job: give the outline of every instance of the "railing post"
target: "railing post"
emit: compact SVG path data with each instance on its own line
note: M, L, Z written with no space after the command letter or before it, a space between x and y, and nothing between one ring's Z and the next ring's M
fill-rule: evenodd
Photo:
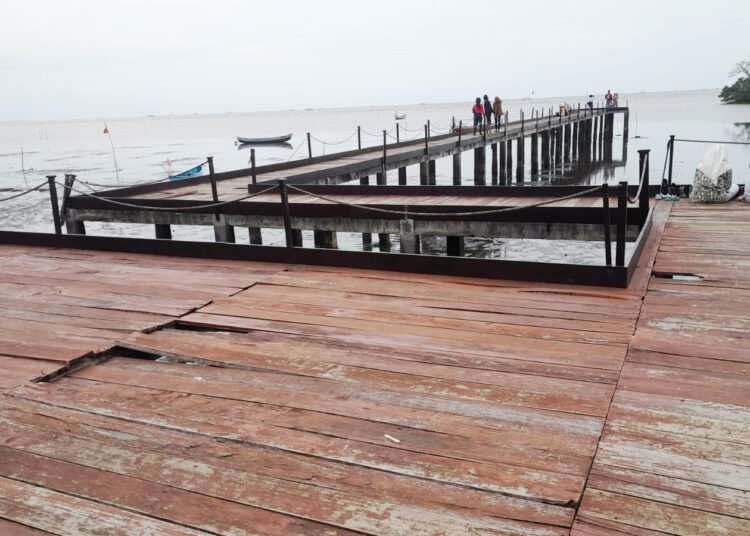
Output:
M625 243L627 224L627 214L628 196L627 192L628 186L627 180L619 182L618 195L617 220L616 241L616 266L625 266Z
M668 176L668 193L670 193L671 187L673 183L673 161L674 151L675 135L670 135L669 150Z
M428 118L427 125L427 137L429 138L431 135L431 122Z
M644 218L648 212L649 208L649 158L650 150L648 149L638 150L639 154L639 186L640 190L639 201L639 206Z
M460 152L461 143L462 135L462 120L459 121L459 126L458 139L457 146L459 149L459 154Z
M252 183L254 186L257 182L256 177L256 167L255 152L255 148L251 148L251 153L250 158L251 162L252 178Z
M61 233L61 228L59 210L57 192L55 181L56 175L48 175L47 177L48 183L52 208L54 228L55 228L55 234L60 235Z
M609 192L609 186L607 182L602 185L603 199L602 197L603 205L603 220L604 230L605 252L605 261L607 266L611 266L612 262L611 247L611 220L610 215Z
M311 136L309 132L307 134L308 155L309 159L313 158L312 157L311 142Z
M209 175L211 187L213 203L218 203L219 201L217 186L214 169L213 158L212 156L207 156L207 161L209 169ZM219 212L219 207L215 207L215 213L218 218Z
M398 122L396 125L396 142L399 143L400 143L400 126Z
M452 120L451 127L452 131L455 131L456 124L455 120L455 116L452 116Z
M280 192L285 233L286 245L287 248L293 248L294 244L293 231L291 223L291 219L290 208L288 200L288 194L286 180L282 179L278 181Z
M382 131L383 135L383 147L382 170L383 178L385 181L386 173L387 151L387 132L388 131L384 130Z
M357 133L358 145L358 149L360 150L362 149L361 140L361 127L359 126L357 126Z
M64 190L62 198L62 202L60 212L60 222L61 226L66 217L68 210L68 201L70 197L72 189L76 176L75 174L66 174L64 184Z
M428 143L429 138L428 135L428 129L429 129L428 125L425 125L424 130L425 128L425 134L424 143L425 141L424 154L428 155L429 148Z

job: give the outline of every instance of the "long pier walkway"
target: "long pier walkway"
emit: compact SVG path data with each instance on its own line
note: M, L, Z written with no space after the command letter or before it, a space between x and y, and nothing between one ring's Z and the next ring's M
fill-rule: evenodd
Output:
M12 534L471 534L559 536L646 535L733 535L750 533L750 380L747 375L750 274L750 210L742 203L712 206L658 202L650 235L629 288L619 289L235 261L218 261L21 246L0 246L0 286L9 298L0 307L0 532ZM42 375L53 381L29 383Z

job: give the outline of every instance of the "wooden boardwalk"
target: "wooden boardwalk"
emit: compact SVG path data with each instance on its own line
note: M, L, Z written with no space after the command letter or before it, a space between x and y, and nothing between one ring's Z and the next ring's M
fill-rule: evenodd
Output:
M750 395L746 371L750 250L749 209L741 204L707 207L661 203L640 265L628 290L240 262L189 260L121 254L0 246L3 291L13 297L0 313L0 370L4 370L0 403L0 532L11 534L320 534L705 535L749 533ZM73 371L51 384L26 381L82 356L116 345L106 361ZM701 282L667 278L672 273L701 275Z

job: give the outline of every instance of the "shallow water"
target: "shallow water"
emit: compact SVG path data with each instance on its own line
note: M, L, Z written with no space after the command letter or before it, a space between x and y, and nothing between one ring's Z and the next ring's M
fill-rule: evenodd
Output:
M385 129L390 142L396 136L394 112L407 116L399 125L400 140L422 136L428 118L434 134L446 133L453 117L468 122L470 103L408 105L396 109L383 107L125 118L106 120L110 135L103 134L104 122L100 119L68 121L0 122L0 199L42 182L47 174L77 173L79 180L98 185L125 185L165 178L168 160L174 171L187 169L213 155L217 172L247 167L250 153L235 146L235 136L260 137L292 133L291 147L256 147L256 161L259 166L307 157L306 133L313 135L313 156L357 148L356 126L362 126L362 146L381 145ZM620 103L631 106L629 156L626 166L598 171L575 183L598 184L604 180L637 182L638 149L651 149L651 183L658 183L662 175L668 137L730 141L747 140L750 121L750 105L721 105L716 90L620 95ZM548 243L544 241L483 239L474 239L467 244L471 255L567 261L572 252L583 262L602 262L603 252L601 243ZM48 193L43 190L0 205L0 229L52 231ZM709 145L678 142L674 162L674 180L679 183L690 183L697 163ZM564 98L509 100L503 104L514 121L522 109L528 119L534 110L556 108L564 101L575 105L586 100L582 95ZM89 234L153 236L152 226L86 223ZM750 146L727 145L736 183L744 183L748 176ZM213 240L212 228L174 228L175 239ZM440 159L436 167L438 184L452 184L452 159ZM340 234L338 246L349 249L361 249L361 236ZM621 156L622 114L616 116L614 158ZM284 240L281 232L264 230L264 243L281 244ZM533 184L572 183L568 179L551 178L536 180ZM409 184L418 184L418 166L409 167ZM463 170L473 170L471 151L464 154ZM445 253L438 244L428 252ZM311 234L306 232L305 245L312 245ZM531 180L528 161L525 182ZM473 178L467 177L466 184L473 184Z

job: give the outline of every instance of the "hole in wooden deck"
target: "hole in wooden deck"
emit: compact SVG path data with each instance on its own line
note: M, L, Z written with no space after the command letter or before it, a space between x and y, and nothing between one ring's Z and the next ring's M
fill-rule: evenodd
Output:
M654 277L665 279L671 279L677 281L702 281L705 279L703 277L698 275L687 273L675 273L657 272L653 272Z

